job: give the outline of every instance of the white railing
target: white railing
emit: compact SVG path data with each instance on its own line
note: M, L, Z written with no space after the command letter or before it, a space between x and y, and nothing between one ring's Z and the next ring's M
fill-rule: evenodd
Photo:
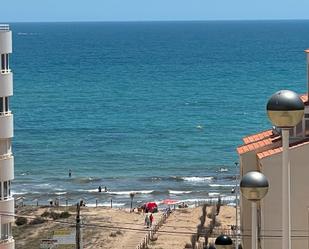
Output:
M6 154L0 155L0 160L7 159L11 158L13 156L12 152Z
M12 114L12 112L10 111L6 111L4 112L0 112L0 117L3 116L8 116Z
M11 73L11 69L1 69L0 72L2 74L6 74Z
M8 31L9 29L9 25L7 24L0 24L0 31Z
M14 242L13 237L12 235L8 235L8 237L4 239L0 239L0 244L4 244Z

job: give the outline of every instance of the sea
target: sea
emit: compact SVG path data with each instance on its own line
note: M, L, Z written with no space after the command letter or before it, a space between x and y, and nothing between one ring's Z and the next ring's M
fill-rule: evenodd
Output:
M152 201L159 203L166 199L190 203L201 201L220 196L233 203L236 195L232 192L239 170L236 149L242 142L242 137L271 128L265 109L268 98L278 90L288 89L301 93L307 92L306 73L306 56L304 52L309 46L309 21L224 21L164 22L88 22L56 23L11 23L14 51L10 58L10 66L14 74L14 95L10 99L10 107L14 115L14 132L13 147L15 162L15 178L12 189L17 202L48 204L50 200L59 199L60 203L74 204L82 199L89 205L109 206L112 199L113 207L126 207L130 205L130 193L134 192L133 206ZM107 187L107 192L98 192L98 186ZM73 173L69 178L69 169Z

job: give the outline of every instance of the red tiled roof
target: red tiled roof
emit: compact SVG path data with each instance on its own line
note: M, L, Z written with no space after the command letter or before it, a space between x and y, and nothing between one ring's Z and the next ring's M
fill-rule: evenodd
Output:
M308 100L308 94L301 94L303 95L299 95L299 96L304 103L306 103Z
M273 135L272 130L268 130L264 131L260 133L248 136L243 138L243 142L246 144L257 142L257 141L262 140L266 138L268 138Z
M257 153L257 157L260 159L276 154L280 153L283 150L281 146L276 148L275 148L267 150L268 151L262 151L264 152ZM309 138L306 138L304 139L290 144L290 148L294 148L307 144L309 144Z
M278 136L276 136L272 138L270 137L267 138L262 140L258 140L257 142L252 143L243 145L238 147L237 150L238 154L242 154L251 151L261 148L265 147L263 146L271 145L273 143L278 141Z
M277 138L281 139L279 135L274 135L271 129L256 134L250 135L246 137L243 138L244 145L238 147L237 150L238 154L242 154L271 144L278 141ZM258 153L257 155L260 159L280 152L282 151L282 150L281 146L280 148L276 148L272 149L262 152ZM305 105L309 105L308 98L308 94L301 94L299 96L304 103ZM305 139L292 145L294 147L301 145L308 140L309 143L309 139ZM309 54L309 50L308 48L308 52Z

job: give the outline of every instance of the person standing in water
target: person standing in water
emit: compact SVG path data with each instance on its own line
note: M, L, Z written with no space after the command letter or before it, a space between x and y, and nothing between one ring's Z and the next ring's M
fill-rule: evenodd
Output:
M69 178L71 178L72 174L72 170L70 168L69 170Z

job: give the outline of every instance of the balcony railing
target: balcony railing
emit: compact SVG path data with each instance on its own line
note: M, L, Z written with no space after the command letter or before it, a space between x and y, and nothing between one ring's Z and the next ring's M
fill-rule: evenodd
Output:
M7 235L7 238L3 239L0 239L0 244L3 244L10 243L14 242L13 237L12 235Z
M0 112L0 116L7 116L12 114L12 112L10 111L6 111L4 112Z
M11 152L9 153L8 153L0 155L0 160L7 159L11 158L13 155L13 153Z
M7 24L0 24L0 31L6 31L10 30L9 27L9 25Z
M3 74L7 74L11 72L11 69L0 69L0 73Z

